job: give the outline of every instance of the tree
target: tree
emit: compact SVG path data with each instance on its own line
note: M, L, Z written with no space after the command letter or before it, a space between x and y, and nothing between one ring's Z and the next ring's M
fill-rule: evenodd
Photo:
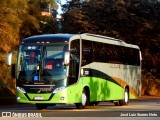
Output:
M27 0L1 0L0 3L0 41L1 39L0 46L0 70L1 68L0 75L0 96L13 96L14 91L15 87L15 82L10 75L11 73L10 67L6 67L5 61L6 55L5 53L7 53L12 50L14 49L15 50L19 44L20 41L19 40L20 36L19 36L21 25L22 27L22 21L20 18L20 16L27 13L28 6L27 4ZM3 103L5 104L4 100Z
M40 27L41 29L41 34L51 34L59 32L58 31L57 19L52 17L53 16L42 16L41 19Z
M39 34L40 30L40 25L39 27L40 23L41 13L39 2L35 0L29 0L27 3L27 10L25 14L22 14L19 16L22 21L22 25L20 29L20 38L22 39L29 36Z
M42 10L41 6L41 2L45 2L48 1L48 4L51 4L52 8L57 9L57 7L56 0L49 0L51 1L45 0L21 0L1 0L0 3L0 35L1 41L0 46L0 50L3 54L4 52L6 53L10 51L12 49L17 49L17 47L22 39L29 36L39 34L46 33L43 28L45 27L52 30L47 30L53 33L57 32L56 26L57 26L55 15L54 18L52 15L49 19L47 16L43 17L41 15L41 10ZM41 21L46 20L44 19L48 20L46 25L42 26Z
M42 1L36 0L30 0L28 3L28 14L24 15L22 19L23 19L24 23L23 21L24 25L21 28L21 33L20 33L22 37L21 38L27 37L32 35L48 33L56 33L57 31L57 26L56 15L55 11L58 8L57 7L56 0L40 0ZM52 16L51 14L51 16L41 16L41 11L45 10L43 9L51 9L47 11L49 12L50 10L50 12L52 11ZM55 9L55 10L51 11L53 10L52 9L52 8ZM48 8L49 6L50 4L50 8Z
M0 37L1 41L0 46L0 51L5 52L11 51L9 50L16 47L14 46L17 46L19 42L18 40L19 38L19 30L21 26L22 22L20 18L19 19L19 15L26 13L27 5L26 6L26 1L16 0L4 0L0 2Z

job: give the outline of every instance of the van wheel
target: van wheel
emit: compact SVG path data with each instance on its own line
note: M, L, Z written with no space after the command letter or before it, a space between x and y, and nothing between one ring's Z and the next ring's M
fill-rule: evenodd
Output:
M80 109L84 109L89 103L89 97L87 91L84 89L82 93L82 99L81 103L76 103L75 106L76 104L76 108Z
M119 100L119 104L120 106L124 105L128 105L129 101L129 90L126 88L125 87L124 98L123 100Z

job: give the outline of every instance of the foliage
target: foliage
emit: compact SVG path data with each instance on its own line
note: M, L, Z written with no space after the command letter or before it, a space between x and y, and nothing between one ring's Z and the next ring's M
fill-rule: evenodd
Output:
M2 0L0 3L0 37L1 41L0 46L0 52L4 53L8 53L10 51L14 49L17 49L17 47L19 44L21 39L22 39L29 36L38 34L42 34L44 30L40 30L44 28L44 26L49 32L49 30L53 33L57 32L56 31L56 19L51 17L49 21L48 18L49 17L41 17L41 1L37 0ZM56 5L55 0L50 0L49 3L57 9ZM48 23L48 20L49 22L50 23L45 25L43 24L42 26L41 21L47 22L43 20L45 20L46 18ZM49 25L53 25L52 30L52 32L49 27L45 27ZM42 4L44 1L45 0L42 0Z
M0 73L0 97L4 96L8 96L9 97L14 96L15 92L15 80L13 80L13 78L11 76L11 67L9 67L4 63L5 59L6 56L4 54L0 54L0 64L1 68Z
M26 13L21 15L20 18L22 20L22 24L20 30L20 38L22 39L29 36L37 34L39 34L40 29L40 25L39 27L41 13L40 12L40 7L37 1L33 0L31 0L28 2L28 6L27 11Z
M46 9L49 5L51 5L51 9L52 8L55 10L59 9L58 8L57 1L55 0L36 0L39 2L40 6L42 9Z
M139 45L142 52L143 61L142 68L147 73L142 73L143 83L148 80L152 83L153 79L158 83L160 79L160 59L159 61L160 52L159 54L160 48L160 3L156 0L87 0L80 4L80 0L72 0L62 7L64 11L63 18L63 32L70 33L94 33L121 39L128 43L136 44ZM147 74L151 74L150 76L146 77Z
M41 24L40 25L41 29L41 33L46 34L53 33L57 33L58 29L57 24L57 20L56 19L49 16L50 17L41 17Z
M25 12L24 9L22 9L19 7L16 8L16 5L17 7L19 3L22 7L26 8L24 7L26 6L22 6L24 5L21 1L21 0L4 0L0 2L0 9L1 7L0 16L0 36L1 42L0 47L0 51L4 52L8 52L10 50L10 46L12 45L15 46L17 45L17 41L18 37L19 37L17 33L19 33L19 29L21 25L21 21L17 15L18 14L21 12ZM10 4L7 3L9 2Z

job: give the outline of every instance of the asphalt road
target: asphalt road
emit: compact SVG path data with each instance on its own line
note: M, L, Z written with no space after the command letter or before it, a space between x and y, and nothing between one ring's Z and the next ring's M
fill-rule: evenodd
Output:
M134 119L142 119L146 120L150 119L152 120L156 119L156 120L160 119L160 97L148 97L144 96L136 100L131 100L128 106L114 106L114 104L109 102L102 102L100 103L96 106L89 106L85 109L77 109L76 110L75 105L64 105L50 106L45 110L37 110L35 106L33 105L22 105L6 106L0 107L0 119L8 119L8 117L5 117L11 115L13 119L17 118L22 119L27 119L28 117L32 117L32 119L44 119L48 116L47 120L49 119L53 119L54 118L62 120L63 119L71 119L71 118L76 120L83 119L87 117L88 120L93 119L91 120L100 119L109 119L113 120L115 119L122 120L127 119L125 120ZM41 117L43 118L38 118Z

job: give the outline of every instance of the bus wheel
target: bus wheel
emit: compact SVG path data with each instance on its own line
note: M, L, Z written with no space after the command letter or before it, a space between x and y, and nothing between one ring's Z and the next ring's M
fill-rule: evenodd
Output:
M45 104L36 104L36 107L38 110L47 109L47 105Z
M124 105L128 105L129 99L129 91L126 87L125 90L124 95L124 99L119 101L119 104L120 106Z
M84 109L88 104L89 103L89 99L87 91L84 89L82 93L82 101L83 102L79 103L74 104L76 105L76 108L80 109Z

